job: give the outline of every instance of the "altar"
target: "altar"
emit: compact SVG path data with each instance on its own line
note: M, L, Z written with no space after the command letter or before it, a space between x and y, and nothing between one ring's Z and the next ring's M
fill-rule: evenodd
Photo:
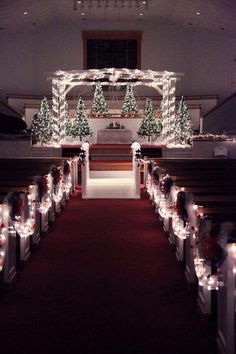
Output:
M132 132L131 130L123 129L103 129L105 130L101 130L97 131L97 144L131 144L132 142Z

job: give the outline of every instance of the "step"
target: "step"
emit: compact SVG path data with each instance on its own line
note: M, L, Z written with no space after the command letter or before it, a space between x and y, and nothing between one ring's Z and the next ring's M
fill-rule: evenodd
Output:
M133 178L103 178L92 178L88 179L86 191L85 195L81 196L85 199L139 199L141 195L137 195L134 180Z
M122 171L116 170L118 171L108 170L93 170L95 171L90 171L90 179L97 178L133 178L133 171Z
M96 170L95 171L99 170L114 171L132 171L133 167L132 162L124 161L114 161L116 162L109 161L100 160L96 161L90 161L89 166L90 171Z
M116 154L118 155L110 154L95 154L91 155L91 161L104 160L109 160L107 161L115 160L132 161L132 157L131 155L123 154Z

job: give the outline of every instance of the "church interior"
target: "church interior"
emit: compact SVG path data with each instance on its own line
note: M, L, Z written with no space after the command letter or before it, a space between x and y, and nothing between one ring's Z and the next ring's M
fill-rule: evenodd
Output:
M236 281L236 169L236 2L229 0L25 0L16 1L0 0L0 62L1 66L0 89L0 351L5 354L79 353L84 354L236 354L236 315L235 311Z

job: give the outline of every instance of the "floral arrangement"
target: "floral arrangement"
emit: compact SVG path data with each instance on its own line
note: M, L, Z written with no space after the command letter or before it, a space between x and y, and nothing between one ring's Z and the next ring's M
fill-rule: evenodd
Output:
M167 175L163 177L160 182L159 185L160 190L165 196L166 197L168 196L171 190L172 185L173 187L173 182L172 178L168 175Z
M36 183L37 183L39 196L40 200L41 200L44 195L48 192L48 184L47 177L45 176L40 176L40 177Z
M10 215L12 219L12 220L16 220L21 216L23 209L24 205L23 200L21 196L21 192L13 192L9 198L8 201L11 211L10 210Z
M177 193L176 206L176 211L178 216L183 220L187 220L188 216L188 214L185 205L186 200L186 196L184 191L181 191Z
M69 163L67 160L63 162L63 173L66 177L67 176L70 174L71 170L71 168Z
M62 177L59 168L58 168L54 166L53 168L52 166L51 173L53 181L53 184L56 185L60 182Z
M121 123L116 122L113 122L109 123L109 125L105 128L108 129L123 129L126 128L122 125L119 124Z

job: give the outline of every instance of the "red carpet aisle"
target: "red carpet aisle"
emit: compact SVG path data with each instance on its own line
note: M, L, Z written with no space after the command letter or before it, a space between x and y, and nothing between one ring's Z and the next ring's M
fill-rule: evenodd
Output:
M114 354L193 354L198 353L215 354L215 344L212 333L199 313L196 303L187 290L182 269L177 266L174 256L153 214L148 200L80 200L78 194L68 204L64 211L57 219L53 229L21 273L15 288L7 294L1 294L0 317L0 353L25 354L65 353Z

